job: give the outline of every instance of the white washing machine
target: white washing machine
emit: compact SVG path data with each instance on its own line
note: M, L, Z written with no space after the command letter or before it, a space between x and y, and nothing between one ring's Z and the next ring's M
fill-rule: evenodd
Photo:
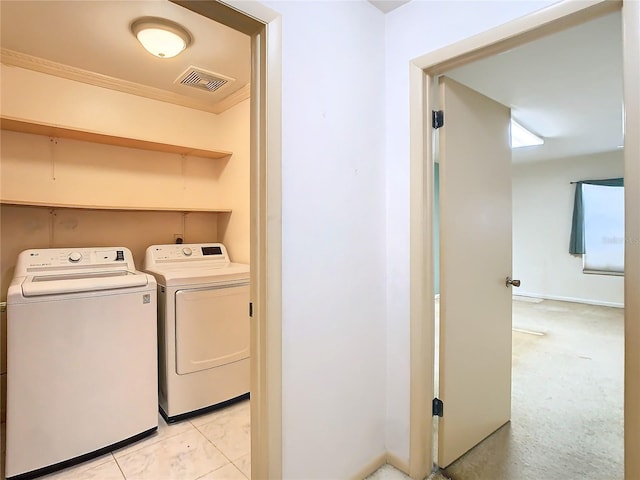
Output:
M6 478L13 479L33 478L78 463L152 434L158 426L157 405L156 282L152 276L136 270L130 250L122 247L101 248L45 249L23 251L18 257L14 277L8 289L7 368Z
M248 396L250 379L249 265L230 262L226 248L220 243L205 244L186 244L154 245L147 248L144 269L155 277L158 285L159 408L168 423L201 413L221 404Z

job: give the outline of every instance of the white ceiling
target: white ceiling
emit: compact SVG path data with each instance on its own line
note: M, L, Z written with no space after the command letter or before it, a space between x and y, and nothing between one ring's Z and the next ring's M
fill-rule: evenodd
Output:
M250 60L250 40L248 36L167 1L116 1L112 0L94 1L12 1L2 0L0 4L1 14L1 44L3 51L3 63L25 61L24 56L17 56L15 52L47 60L61 65L74 67L87 75L87 81L92 81L101 76L124 81L122 86L131 86L129 82L142 87L143 92L152 95L157 89L169 93L168 98L179 100L187 96L191 101L190 106L215 112L214 104L241 91L246 92L243 99L248 97L251 67ZM166 59L154 57L144 50L130 30L131 21L144 16L152 16L170 19L184 26L193 36L192 44L177 57ZM173 83L190 65L233 79L218 90L211 92ZM40 68L39 62L33 61L33 69Z
M412 0L369 0L369 2L384 13L387 13L407 3Z
M545 139L544 146L513 149L513 158L515 162L551 159L616 150L623 143L622 122L622 33L620 12L615 12L589 22L494 56L450 71L447 75L497 101L512 108L512 117L527 128Z
M220 111L248 97L250 77L250 44L249 37L167 1L152 0L52 1L19 1L1 0L0 4L2 63L15 63L15 56L25 54L59 66L58 73L65 72L68 65L87 75L110 79L109 88L137 86L136 93L149 96L167 91L167 96L156 98L210 111ZM545 138L545 146L514 149L514 161L528 161L615 150L622 142L622 62L620 13L616 12L573 28L449 72L449 76L512 108L513 115L520 123ZM131 22L140 16L158 16L176 21L191 31L194 41L182 54L170 59L159 59L147 53L128 30ZM190 65L235 79L220 90L210 93L173 83ZM402 5L407 1L370 1L384 12ZM33 61L26 66L36 69L44 62ZM180 103L187 98L193 103Z

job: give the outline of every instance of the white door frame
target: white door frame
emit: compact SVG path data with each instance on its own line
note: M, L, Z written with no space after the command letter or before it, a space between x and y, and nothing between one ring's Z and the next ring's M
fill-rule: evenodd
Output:
M218 1L210 0L171 0L178 4L250 36L252 45L250 161L251 223L251 300L253 304L253 315L251 326L251 474L254 479L282 479L281 311L281 106L281 18L278 13L255 1L231 0Z
M432 235L433 211L433 135L430 123L431 111L436 109L435 94L437 76L455 67L501 52L621 8L624 34L623 48L625 115L625 131L634 133L625 137L625 229L627 242L625 252L625 339L627 345L640 345L640 262L640 136L640 66L640 2L611 0L564 1L415 59L410 64L410 366L410 432L409 473L413 479L425 478L432 469L433 461L432 449L433 445L430 405L433 397L434 342L433 247ZM625 478L640 478L640 458L632 455L640 440L640 349L627 348L625 358Z

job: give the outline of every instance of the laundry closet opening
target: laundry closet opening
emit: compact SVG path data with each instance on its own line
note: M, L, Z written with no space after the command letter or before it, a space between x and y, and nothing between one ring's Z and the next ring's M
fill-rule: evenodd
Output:
M128 7L107 2L84 2L81 9L73 2L8 2L2 5L2 151L1 244L2 298L4 302L19 252L36 249L124 246L131 251L137 270L143 270L148 247L161 245L175 249L186 258L221 259L228 264L244 264L242 295L233 298L233 310L244 326L233 335L234 352L221 353L237 371L228 374L230 384L242 375L242 386L231 388L229 393L203 401L193 411L240 397L240 421L233 452L225 456L247 476L250 463L250 429L248 396L250 379L249 266L251 259L251 126L252 37L171 2L146 2ZM139 16L166 18L184 26L193 40L181 54L171 59L155 58L143 49L129 28ZM214 90L203 80L194 85L177 81L193 70L202 78L223 79ZM231 329L205 330L194 348L207 348L206 335L226 335ZM5 417L7 364L2 358L2 421ZM222 366L214 362L191 370L213 370ZM83 43L68 37L84 35ZM194 371L181 371L176 374L185 377ZM49 42L32 41L45 36ZM7 319L2 311L3 331Z

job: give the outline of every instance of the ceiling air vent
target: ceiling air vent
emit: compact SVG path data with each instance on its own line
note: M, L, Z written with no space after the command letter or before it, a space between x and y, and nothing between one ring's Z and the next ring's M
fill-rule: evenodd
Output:
M206 71L192 66L180 75L175 82L184 85L211 92L214 92L226 84L234 81L232 78L223 76L215 73Z

